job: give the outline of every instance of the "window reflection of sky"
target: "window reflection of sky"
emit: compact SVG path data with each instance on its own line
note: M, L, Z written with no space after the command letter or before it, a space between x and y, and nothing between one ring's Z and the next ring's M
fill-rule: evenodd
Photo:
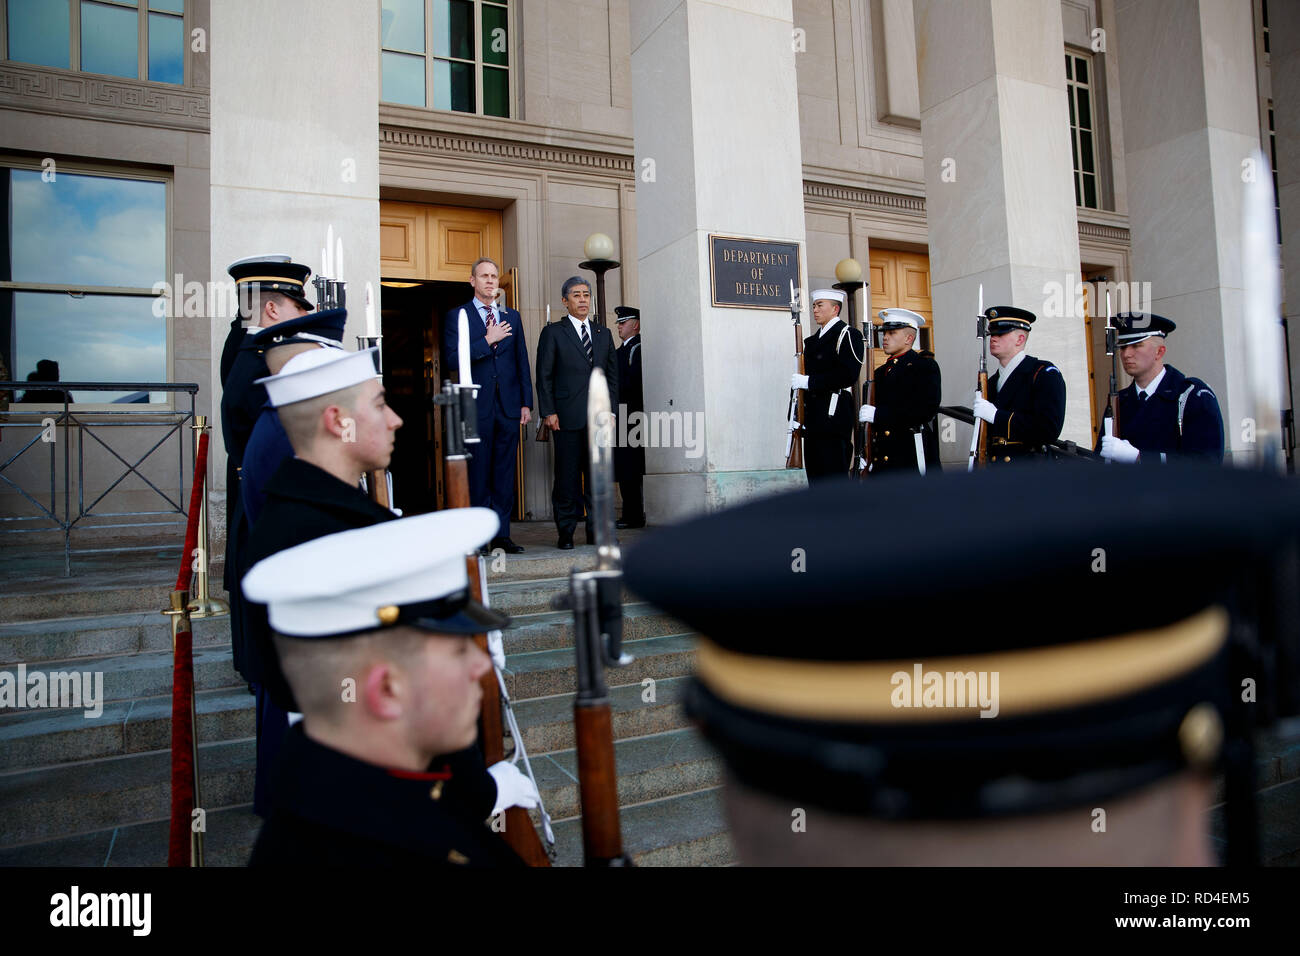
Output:
M166 188L164 183L58 173L55 182L43 182L40 171L12 169L11 180L12 281L149 288L166 278Z
M65 3L50 3L46 0L7 0L8 58L16 61L66 69L69 67L70 34L69 5Z
M12 370L15 380L23 381L42 358L58 362L61 381L114 382L167 382L166 351L166 318L154 317L152 297L88 296L75 299L64 293L17 292L12 295L15 324ZM114 401L118 394L74 393L74 400L85 402Z

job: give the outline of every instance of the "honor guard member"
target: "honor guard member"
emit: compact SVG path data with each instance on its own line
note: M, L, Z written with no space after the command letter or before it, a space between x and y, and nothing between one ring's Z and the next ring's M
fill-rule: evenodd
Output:
M640 330L640 312L637 307L619 306L614 309L617 317L617 330L621 343L617 353L619 377L620 413L627 415L629 419L636 414L644 415L644 403L642 377L642 356ZM643 479L645 472L645 445L643 440L630 447L618 446L613 449L615 474L623 504L622 518L616 522L617 529L642 528L647 523L644 510ZM625 434L634 426L629 422L623 429Z
M222 434L227 457L226 546L223 583L231 599L232 652L236 669L251 682L244 654L242 596L237 585L248 565L243 550L247 533L239 479L247 442L266 399L266 390L255 382L268 374L263 344L253 344L263 330L306 314L312 309L303 287L311 271L308 266L292 262L288 256L276 255L242 259L227 268L236 285L238 312L223 350L221 410ZM247 329L240 329L239 320L246 317L252 322Z
M999 361L1000 367L988 380L989 399L976 393L974 414L989 424L989 462L1010 462L1017 459L1046 454L1046 446L1058 438L1064 423L1066 394L1063 376L1053 364L1024 353L1028 336L1036 317L1032 312L1009 306L995 306L986 310L990 354Z
M889 308L879 312L882 348L889 358L875 371L875 405L863 404L857 420L872 424L872 459L869 464L872 473L895 470L924 473L940 469L938 442L935 421L941 399L941 374L932 352L915 350L914 346L925 319L917 313L902 308Z
M479 681L491 666L490 658L475 646L472 635L508 625L509 618L470 599L465 556L487 542L500 526L496 515L486 508L467 508L433 513L323 537L281 552L256 564L243 581L248 598L267 605L277 651L304 718L287 732L271 814L258 837L249 865L515 867L523 864L482 818L473 821L446 803L457 773L440 763L438 755L469 748L475 740L482 693Z
M792 389L805 389L803 431L803 444L805 467L809 482L847 475L852 455L852 433L854 422L852 387L860 375L865 353L862 334L839 318L846 301L845 293L832 289L814 289L812 315L820 329L804 341L804 374L794 373L791 383Z
M1228 851L1250 819L1254 787L1249 728L1264 703L1242 702L1241 680L1258 669L1230 635L1258 633L1262 576L1300 532L1300 501L1288 477L1182 462L1165 469L1065 469L1044 467L1028 482L1023 469L990 469L929 479L925 509L880 508L880 501L916 500L917 477L888 474L868 497L851 485L779 495L670 527L630 545L625 554L626 586L700 635L686 706L728 768L723 797L741 865L1201 865L1213 863L1207 816L1217 770L1226 774ZM1011 563L1017 568L1017 614L988 617L984 568ZM790 553L806 547L809 579L791 588ZM861 581L888 579L888 601L861 587ZM1017 521L1008 524L999 502L1015 502ZM1107 551L1106 573L1094 573L1098 547ZM1061 521L1063 501L1084 520ZM1206 505L1249 500L1248 510ZM857 525L872 528L871 536L841 533ZM1294 635L1294 615L1282 622Z
M295 454L283 461L266 485L267 502L250 534L249 553L253 563L317 537L396 520L392 511L372 501L358 486L364 472L386 468L390 462L395 431L403 422L387 405L375 365L376 348L357 352L317 348L291 358L278 374L262 380ZM266 693L259 699L258 794L257 809L269 804L270 772L278 762L278 749L290 712L300 710L279 666L262 606L253 604L249 613L250 653ZM529 782L511 763L498 764L485 773L480 754L468 752L445 758L458 772L454 804L480 808L482 817L498 802L503 807L526 801Z
M1103 436L1097 448L1105 459L1123 462L1163 462L1175 456L1198 457L1222 463L1224 448L1224 432L1219 404L1211 388L1200 379L1188 377L1164 361L1167 335L1177 327L1173 321L1155 314L1126 312L1116 315L1117 343L1124 369L1134 381L1118 393L1120 437Z

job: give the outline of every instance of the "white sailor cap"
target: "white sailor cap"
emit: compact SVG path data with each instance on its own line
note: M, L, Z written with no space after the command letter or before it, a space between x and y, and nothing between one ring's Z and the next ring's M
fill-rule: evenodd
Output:
M465 557L494 536L499 528L499 518L491 509L476 507L440 511L333 534L281 551L257 563L242 580L244 595L251 601L267 605L270 628L285 636L305 639L339 637L404 625L437 633L482 634L509 625L509 617L470 599Z
M834 289L815 289L812 294L812 302L814 303L819 300L828 300L837 302L842 309L846 303L847 298L844 292Z
M301 353L288 361L278 374L256 380L256 384L265 385L271 405L278 407L310 399L354 386L379 376L375 366L376 347L351 353L339 348L322 347Z

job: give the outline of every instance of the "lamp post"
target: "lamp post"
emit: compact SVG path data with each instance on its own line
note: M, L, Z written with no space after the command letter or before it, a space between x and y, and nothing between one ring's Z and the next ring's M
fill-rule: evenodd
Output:
M596 311L595 320L602 328L606 327L605 317L605 288L604 281L605 273L620 266L619 262L611 258L614 252L614 242L609 236L598 232L590 235L584 245L584 253L588 259L579 263L579 268L596 273Z
M847 258L838 262L835 267L835 274L838 281L832 288L846 293L848 310L848 323L850 327L858 328L856 313L856 293L866 285L862 280L863 273L861 265L854 258ZM861 387L860 379L853 384L854 407L861 405ZM867 327L871 323L868 317L860 329L865 336L872 333ZM868 375L872 370L868 369Z

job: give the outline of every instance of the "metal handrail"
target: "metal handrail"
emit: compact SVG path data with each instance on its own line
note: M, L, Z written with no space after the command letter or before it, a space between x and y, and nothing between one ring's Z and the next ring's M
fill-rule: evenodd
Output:
M195 420L197 383L0 381L0 392L57 391L63 395L62 403L30 403L38 407L27 411L25 402L14 403L0 417L0 428L34 428L37 432L14 454L0 458L0 484L14 490L39 510L35 516L0 516L0 534L62 531L64 542L65 576L71 576L71 532L85 518L135 518L185 514L185 426ZM149 407L81 408L71 400L72 392L158 392L189 395L189 410ZM168 505L163 510L98 512L94 508L131 474L135 474ZM49 444L48 506L4 472L37 444ZM85 484L86 439L87 435L121 463L124 470L87 506ZM151 427L167 428L160 438L132 463L95 430L113 427ZM141 465L173 436L177 435L177 501L139 471ZM72 443L66 439L68 428L77 427L77 510L74 516L71 507ZM63 444L62 515L59 515L56 444ZM159 526L166 522L125 522L92 526L97 529ZM47 522L43 527L6 527L2 526L36 521ZM50 438L51 430L62 427L65 439Z

